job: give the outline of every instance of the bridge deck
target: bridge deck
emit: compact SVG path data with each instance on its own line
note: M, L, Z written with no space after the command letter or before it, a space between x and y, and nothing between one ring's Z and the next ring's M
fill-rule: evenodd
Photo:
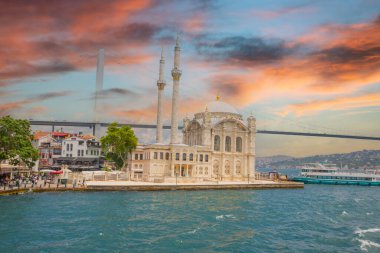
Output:
M322 133L298 132L280 131L258 130L257 131L258 134L269 134L280 135L303 136L319 137L332 138L356 139L366 140L380 140L380 137L363 136L351 135L345 135ZM95 128L95 125L98 124L103 127L107 127L110 123L106 123L102 122L98 123L92 122L84 122L62 121L44 121L30 120L30 124L35 126L39 125L40 126L52 126L52 128L60 126L88 127L93 129L94 132ZM153 124L137 124L119 123L120 126L127 125L133 128L138 128L153 129L157 126ZM164 129L171 129L171 126L163 126ZM179 126L179 129L182 129L182 126Z

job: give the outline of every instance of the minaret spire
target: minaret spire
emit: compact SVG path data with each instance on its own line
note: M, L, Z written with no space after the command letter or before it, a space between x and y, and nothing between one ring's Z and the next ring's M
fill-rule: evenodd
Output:
M163 107L162 103L163 91L166 84L165 81L164 73L165 65L164 53L164 49L162 47L161 51L161 55L159 71L159 80L157 81L158 93L157 115L157 121L156 138L156 142L158 143L162 143L163 139L163 130L162 113L163 109L161 108Z
M173 84L172 105L171 126L171 139L170 144L174 144L178 143L178 139L177 135L178 129L178 110L179 88L179 84L180 78L182 73L180 69L180 43L178 34L177 33L176 43L174 51L175 52L174 59L174 67L171 72L173 80Z

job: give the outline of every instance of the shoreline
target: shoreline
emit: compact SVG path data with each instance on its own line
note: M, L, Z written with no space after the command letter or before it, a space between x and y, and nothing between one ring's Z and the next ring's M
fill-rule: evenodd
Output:
M81 192L90 191L88 192L103 191L162 191L185 190L189 191L198 190L244 190L248 189L253 190L286 189L304 189L304 184L302 183L286 181L281 182L255 183L245 183L241 182L231 183L207 184L184 184L146 183L134 184L130 182L100 181L89 181L85 187L71 187L73 186L55 188L57 187L45 188L24 188L0 191L0 196L24 194L29 193L56 192L74 191Z

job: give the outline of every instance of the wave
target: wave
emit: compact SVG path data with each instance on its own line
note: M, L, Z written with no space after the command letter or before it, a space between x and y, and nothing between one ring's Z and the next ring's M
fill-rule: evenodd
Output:
M347 216L348 214L348 212L344 211L340 214L343 216Z
M215 217L217 221L218 220L223 220L225 218L235 219L236 217L231 214L228 214L224 215L219 215Z
M194 234L201 228L197 228L193 230L187 232L186 234Z
M368 249L366 248L373 247L380 248L380 244L375 242L369 241L371 240L357 239L360 243L360 249L363 251L368 251Z
M359 237L361 237L365 234L367 233L371 233L380 232L380 228L371 228L367 229L363 229L365 230L359 229L357 229L354 233L359 235Z

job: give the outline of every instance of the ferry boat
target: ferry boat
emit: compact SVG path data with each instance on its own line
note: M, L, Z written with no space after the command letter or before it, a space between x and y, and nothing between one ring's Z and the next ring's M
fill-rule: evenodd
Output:
M292 181L308 183L315 184L323 184L346 185L353 185L376 186L380 186L380 171L372 170L361 171L355 170L344 170L336 167L336 165L332 164L309 163L304 165L301 169L300 175L292 178Z

